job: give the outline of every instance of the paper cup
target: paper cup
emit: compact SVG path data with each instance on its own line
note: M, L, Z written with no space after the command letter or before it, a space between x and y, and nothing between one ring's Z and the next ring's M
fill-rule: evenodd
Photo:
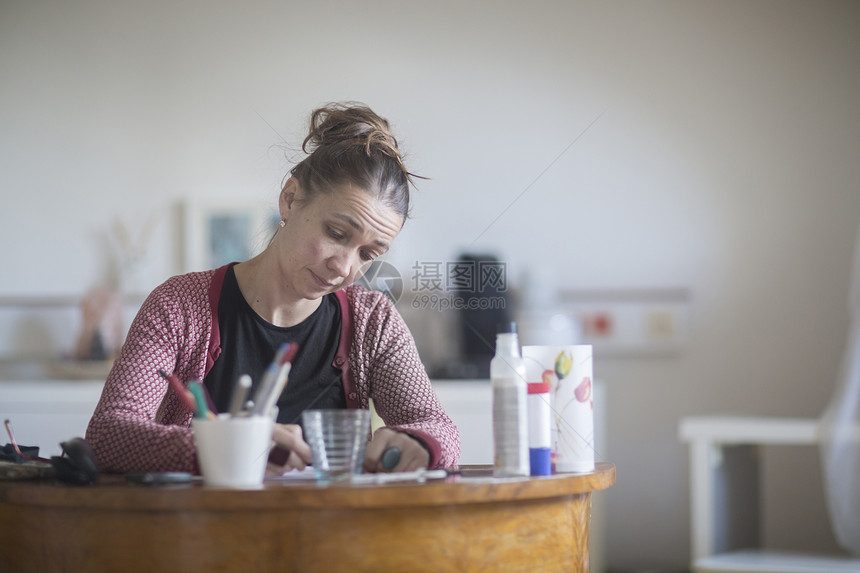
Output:
M522 351L526 367L527 381L549 381L553 412L552 423L554 465L557 472L589 472L594 470L593 372L592 345L568 345L564 346L523 346Z
M193 419L192 424L198 459L204 483L208 486L241 489L258 489L262 488L269 452L272 442L273 422L272 418L265 416L231 417L223 414L216 419Z

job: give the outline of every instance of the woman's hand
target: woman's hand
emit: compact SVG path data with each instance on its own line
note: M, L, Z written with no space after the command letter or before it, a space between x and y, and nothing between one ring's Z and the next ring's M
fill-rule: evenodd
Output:
M272 439L275 445L270 452L266 472L266 476L279 476L292 469L303 470L311 461L311 454L309 446L303 439L301 427L295 424L275 424Z
M387 428L381 428L376 431L366 449L364 464L364 470L371 473L382 472L399 472L426 469L430 460L430 455L428 451L419 441L408 434ZM383 468L382 457L385 451L394 446L400 450L400 458L397 464L391 468Z

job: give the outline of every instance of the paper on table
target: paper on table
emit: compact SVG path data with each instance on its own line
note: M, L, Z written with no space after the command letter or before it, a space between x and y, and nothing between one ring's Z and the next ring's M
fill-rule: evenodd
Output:
M302 470L295 470L295 469L288 471L281 475L277 476L268 476L264 479L267 481L315 481L316 477L315 472L312 466L307 466Z
M331 480L335 482L341 481L359 485L380 484L395 482L413 481L422 482L426 480L445 479L449 473L445 470L418 470L409 472L370 473L366 474L344 475L342 479ZM316 474L311 466L307 466L304 470L291 470L279 476L272 476L266 477L266 481L316 481Z

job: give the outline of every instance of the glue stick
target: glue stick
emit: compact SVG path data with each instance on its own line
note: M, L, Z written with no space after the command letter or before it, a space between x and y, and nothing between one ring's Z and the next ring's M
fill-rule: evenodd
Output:
M528 382L528 431L530 470L531 476L551 475L552 471L551 464L551 424L550 387L548 382Z

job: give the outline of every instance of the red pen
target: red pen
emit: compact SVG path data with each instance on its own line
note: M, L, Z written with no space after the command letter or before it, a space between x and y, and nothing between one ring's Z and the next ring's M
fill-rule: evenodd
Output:
M159 368L158 372L170 385L178 395L187 408L193 412L197 410L196 402L192 393L183 385L175 374L168 374Z
M274 387L268 399L263 413L268 414L275 405L280 396L286 387L293 360L298 349L298 344L292 341L289 348L283 354Z

